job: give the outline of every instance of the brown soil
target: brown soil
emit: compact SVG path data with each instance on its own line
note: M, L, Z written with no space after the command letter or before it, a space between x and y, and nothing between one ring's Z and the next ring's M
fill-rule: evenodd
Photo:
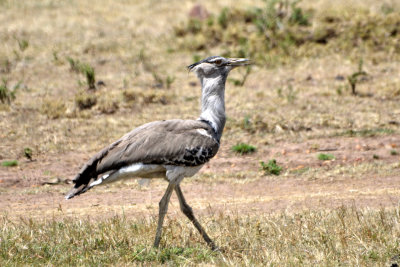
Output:
M203 168L198 178L184 180L182 186L186 197L197 213L206 214L222 212L255 214L265 212L294 212L304 209L329 209L342 205L354 205L361 207L377 208L398 205L400 198L400 164L398 155L391 155L390 151L400 147L400 136L392 135L361 138L352 138L342 137L326 139L316 139L302 143L282 143L258 149L257 153L247 156L239 156L229 150L229 146L225 145L216 158ZM119 214L153 216L157 215L158 203L167 185L164 181L156 179L149 186L141 187L134 181L127 181L96 188L83 195L66 202L62 196L72 185L68 184L85 160L89 159L89 154L69 153L62 155L55 155L38 158L34 161L23 161L18 167L0 168L0 211L12 217L26 216L40 218L47 218L63 216L83 216L98 217L111 216ZM284 168L284 174L279 176L263 176L258 166L260 160L266 160L274 157ZM363 171L361 166L375 163L392 167L381 170ZM353 171L338 173L333 176L323 175L342 165L344 170L350 170L358 166L361 172ZM332 153L337 158L333 161L321 161L316 158L317 153ZM179 210L177 199L173 195L169 214L176 214ZM295 171L303 168L311 168L316 171L316 175L299 174ZM50 186L45 182L56 183Z

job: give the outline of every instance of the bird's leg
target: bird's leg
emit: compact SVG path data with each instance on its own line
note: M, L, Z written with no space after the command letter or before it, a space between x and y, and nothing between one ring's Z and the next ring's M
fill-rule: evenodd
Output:
M175 191L178 197L180 205L181 210L189 219L194 225L200 233L205 241L210 246L212 250L218 250L218 248L213 241L212 241L198 221L195 217L192 209L187 203L184 197L179 184L178 183L175 187Z
M173 190L176 185L172 182L170 182L164 195L160 201L159 204L159 215L157 229L154 244L154 248L158 248L161 238L163 221L168 209L168 205Z

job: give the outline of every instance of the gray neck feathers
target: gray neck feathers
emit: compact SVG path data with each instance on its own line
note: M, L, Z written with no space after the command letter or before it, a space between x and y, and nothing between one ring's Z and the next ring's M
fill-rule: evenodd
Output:
M226 120L225 109L224 95L225 89L225 84L227 75L219 75L215 77L201 77L200 79L202 87L202 96L201 111L200 120L204 120L209 122L215 131L217 136L218 140L220 140Z

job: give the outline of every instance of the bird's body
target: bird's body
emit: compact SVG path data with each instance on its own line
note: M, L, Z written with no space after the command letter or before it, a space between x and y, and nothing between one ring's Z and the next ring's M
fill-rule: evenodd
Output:
M121 178L129 178L133 177L148 178L167 178L170 182L178 176L190 177L194 175L203 165L217 153L219 146L219 141L211 126L206 122L199 120L168 120L164 121L157 121L145 124L133 130L115 142L106 147L95 155L80 171L74 179L75 186L66 196L67 199L84 192L96 185L109 182L115 181ZM102 175L98 179L97 175Z
M226 79L230 70L237 66L246 64L247 59L226 59L222 57L210 57L199 62L192 64L188 68L196 73L200 80L202 87L202 105L200 118L196 120L170 120L150 122L131 131L93 156L82 168L73 180L75 185L65 197L68 199L85 192L94 186L126 178L136 177L145 178L166 178L169 183L167 190L160 202L159 221L154 246L158 246L161 236L161 230L164 217L167 211L169 199L173 190L177 193L181 209L194 224L208 244L214 249L215 245L202 228L193 214L192 210L186 202L180 188L180 183L184 177L190 177L197 173L205 163L215 156L219 148L223 129L226 122L224 96Z

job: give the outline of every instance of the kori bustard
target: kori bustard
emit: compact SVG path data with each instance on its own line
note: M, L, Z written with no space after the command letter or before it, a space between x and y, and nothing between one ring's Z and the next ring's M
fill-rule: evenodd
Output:
M248 59L212 56L188 66L189 71L195 72L201 82L202 92L200 117L196 120L181 120L177 119L151 122L138 127L103 149L91 158L81 169L74 179L74 186L66 196L67 200L87 191L94 186L130 177L150 178L165 177L169 184L166 191L159 204L159 215L154 247L158 247L161 239L162 227L172 192L175 191L178 197L181 210L195 226L209 246L214 250L217 248L193 214L192 208L188 205L181 190L180 183L184 177L190 177L197 173L205 163L215 156L219 148L221 137L226 120L224 99L225 85L229 72L236 67L249 64Z

